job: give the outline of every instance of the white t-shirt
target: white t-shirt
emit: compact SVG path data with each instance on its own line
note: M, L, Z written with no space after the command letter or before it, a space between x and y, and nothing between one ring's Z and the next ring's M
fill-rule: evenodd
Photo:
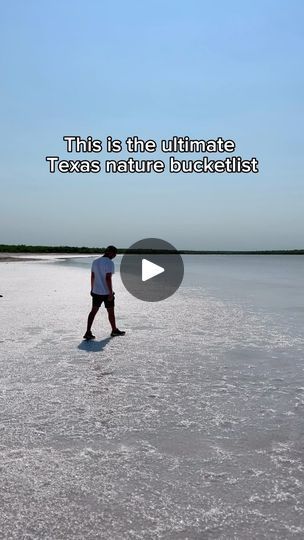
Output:
M106 280L106 274L108 273L115 274L115 269L113 261L107 257L103 256L93 261L91 270L94 274L94 282L92 292L96 294L103 295L108 295L110 292L107 285Z

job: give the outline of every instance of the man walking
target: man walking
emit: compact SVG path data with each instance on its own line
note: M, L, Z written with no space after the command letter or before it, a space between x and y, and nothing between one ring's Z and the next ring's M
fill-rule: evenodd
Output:
M120 331L116 326L114 307L114 294L112 286L112 275L115 271L113 260L117 254L117 248L111 245L106 248L104 255L93 261L91 272L91 285L92 307L88 317L87 330L83 338L89 340L96 338L91 332L91 328L96 315L103 301L108 313L108 317L112 330L111 335L112 337L125 335L125 331Z

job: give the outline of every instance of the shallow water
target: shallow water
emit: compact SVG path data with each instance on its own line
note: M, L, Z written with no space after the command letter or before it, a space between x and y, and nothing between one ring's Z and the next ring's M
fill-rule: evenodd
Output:
M304 256L185 256L185 280L178 292L166 301L154 304L140 302L125 292L117 273L115 281L119 326L127 330L126 337L111 339L104 309L95 324L96 340L87 344L81 338L89 305L89 261L51 263L8 263L1 267L1 332L0 336L1 454L1 530L4 538L102 538L109 539L304 538L303 484L304 480L303 433L304 387L303 355L304 289Z

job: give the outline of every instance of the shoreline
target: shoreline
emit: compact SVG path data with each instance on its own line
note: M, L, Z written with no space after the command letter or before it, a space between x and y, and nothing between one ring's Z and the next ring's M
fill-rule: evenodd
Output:
M60 260L64 260L84 258L99 257L101 253L92 253L88 254L78 253L73 254L67 253L68 254L60 253L18 253L0 252L0 263L15 262L36 262ZM219 256L304 256L304 251L300 250L296 250L294 251L260 251L254 252L250 251L238 252L202 252L178 251L178 253L182 255ZM130 252L129 255L135 255L135 252ZM149 252L148 254L152 256L154 253ZM125 253L118 253L118 255L122 255Z
M63 260L77 258L87 258L93 256L98 256L98 254L76 254L52 253L51 254L33 253L29 254L25 253L0 253L0 262L29 262L59 260Z

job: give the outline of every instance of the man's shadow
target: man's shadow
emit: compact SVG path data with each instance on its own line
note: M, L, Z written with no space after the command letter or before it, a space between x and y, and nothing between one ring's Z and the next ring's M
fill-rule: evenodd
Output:
M101 352L105 349L106 345L110 342L112 338L110 337L109 337L99 341L93 340L84 340L78 345L78 349L83 350L87 352Z

